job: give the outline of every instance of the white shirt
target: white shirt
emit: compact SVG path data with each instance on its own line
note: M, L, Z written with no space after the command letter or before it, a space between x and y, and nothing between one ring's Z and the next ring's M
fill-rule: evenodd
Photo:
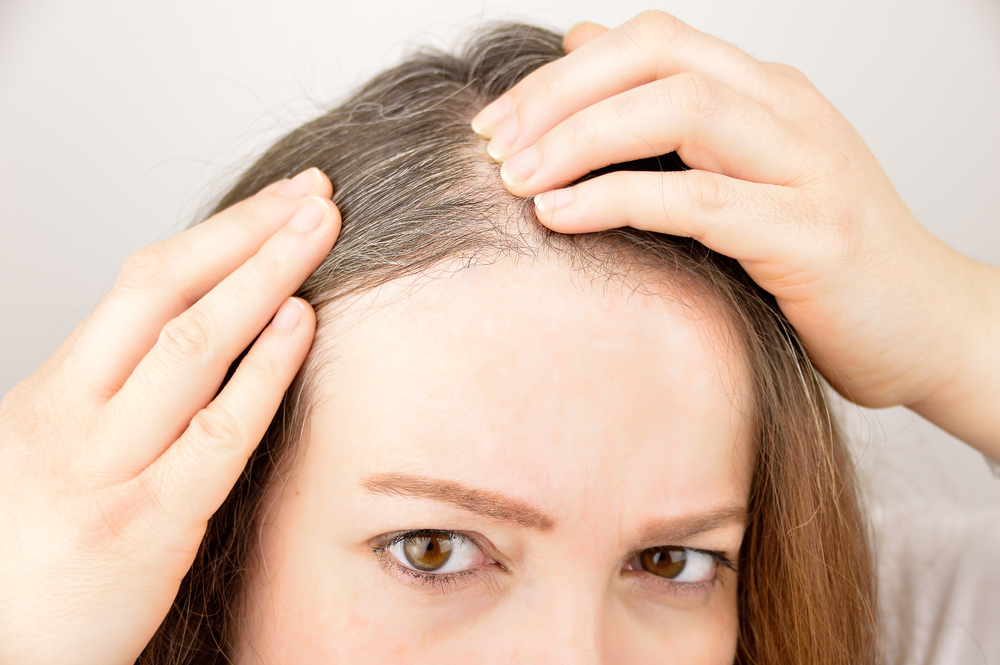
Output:
M906 504L874 508L873 518L876 534L880 602L884 631L884 650L887 665L1000 665L1000 507L991 506L974 512L946 504L910 502ZM1000 475L1000 465L991 464L995 474Z

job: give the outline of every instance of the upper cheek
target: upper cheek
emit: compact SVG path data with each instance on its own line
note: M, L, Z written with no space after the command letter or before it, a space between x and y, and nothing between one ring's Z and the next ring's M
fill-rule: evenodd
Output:
M447 597L411 595L383 588L362 588L342 583L333 588L319 584L287 586L273 598L277 616L265 644L258 645L259 652L277 655L273 662L293 662L307 665L364 660L375 662L438 663L442 657L452 661L466 657L480 663L543 663L555 657L560 661L573 662L573 655L592 662L595 655L605 663L683 662L695 665L731 665L735 655L737 623L735 599L723 594L698 609L648 611L641 616L624 604L593 599L595 606L604 606L604 618L590 614L588 636L563 623L559 617L573 614L573 609L528 602L517 593L490 601L471 594Z
M292 662L304 665L326 665L332 662L416 663L437 662L444 656L451 660L458 655L479 656L476 662L483 662L482 655L496 652L488 648L491 637L501 643L501 631L480 629L489 626L491 601L471 594L448 597L423 595L389 587L392 582L380 580L376 570L360 575L338 576L315 570L309 575L298 574L284 581L276 576L271 593L273 612L271 626L260 634L256 649L262 653L281 655L273 662Z
M253 650L263 655L263 662L285 662L303 665L326 665L332 662L350 662L364 657L374 662L393 662L387 658L393 651L393 643L400 637L391 620L391 608L382 608L383 614L377 608L374 594L365 594L348 586L331 589L322 577L309 584L306 577L283 579L278 574L270 585L268 606L261 617L262 628L252 641Z
M605 636L609 653L620 654L606 662L639 663L661 662L697 665L732 665L735 657L738 627L738 618L734 581L732 589L720 588L700 606L683 608L658 605L655 601L638 604L623 603L624 610L616 622L608 625Z

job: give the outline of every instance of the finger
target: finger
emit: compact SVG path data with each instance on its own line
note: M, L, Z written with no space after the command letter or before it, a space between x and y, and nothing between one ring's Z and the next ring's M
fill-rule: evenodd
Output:
M610 29L595 23L587 22L583 22L575 25L568 31L563 40L564 52L569 53L574 51L584 44L601 35Z
M295 291L320 264L333 245L339 230L339 215L331 202L318 197L311 197L289 222L265 243L261 250L189 309L165 325L156 344L140 363L123 387L107 404L105 410L109 421L121 429L113 436L105 454L133 470L144 468L182 434L193 415L210 402L233 360L252 342L284 300Z
M710 248L747 264L757 264L762 271L774 257L795 256L807 261L809 253L797 239L805 225L790 224L788 220L806 220L800 192L792 188L752 183L705 171L692 170L680 172L613 172L568 188L545 193L535 198L538 220L555 231L570 234L585 233L625 226L695 239Z
M700 75L684 73L650 83L601 101L573 115L502 165L501 175L509 190L518 196L531 195L566 184L600 167L676 152L687 166L756 182L787 185L793 183L802 171L809 148L795 127L756 102Z
M546 132L571 115L601 100L642 85L683 72L695 73L719 82L768 106L776 90L785 90L777 81L782 74L767 67L737 47L693 29L677 19L663 12L653 11L644 13L583 45L572 53L539 69L483 110L474 120L474 127L491 139L487 150L496 161L503 161L534 142Z
M126 263L111 291L68 339L59 360L67 361L66 368L101 395L108 397L118 390L139 362L154 345L163 326L184 311L257 252L265 242L292 217L309 195L330 198L333 186L319 169L308 169L292 179L273 183L257 194L223 211L202 223L174 237L139 250Z
M204 522L218 509L240 475L250 455L263 436L287 389L307 355L315 329L315 316L307 302L291 297L282 306L270 324L260 336L221 393L193 418L183 435L156 461L143 472L159 501L171 516L186 522Z

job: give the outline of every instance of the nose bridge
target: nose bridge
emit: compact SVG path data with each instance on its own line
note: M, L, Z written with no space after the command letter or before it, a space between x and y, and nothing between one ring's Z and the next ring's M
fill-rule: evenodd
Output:
M604 655L605 629L608 618L609 605L607 589L599 583L581 584L579 578L573 579L572 575L553 577L551 582L532 599L520 620L524 622L520 634L526 638L522 644L517 645L517 651L522 654L524 663L544 663L554 665L595 665L610 662Z

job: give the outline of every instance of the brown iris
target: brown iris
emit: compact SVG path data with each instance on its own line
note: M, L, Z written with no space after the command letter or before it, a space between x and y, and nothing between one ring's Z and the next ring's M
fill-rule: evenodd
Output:
M661 547L644 550L638 555L642 568L646 571L665 578L675 578L684 570L687 560L687 552L685 548L679 547Z
M406 538L403 543L403 549L405 557L409 563L419 570L426 571L433 571L443 566L449 559L453 550L452 536L445 533L429 533Z

